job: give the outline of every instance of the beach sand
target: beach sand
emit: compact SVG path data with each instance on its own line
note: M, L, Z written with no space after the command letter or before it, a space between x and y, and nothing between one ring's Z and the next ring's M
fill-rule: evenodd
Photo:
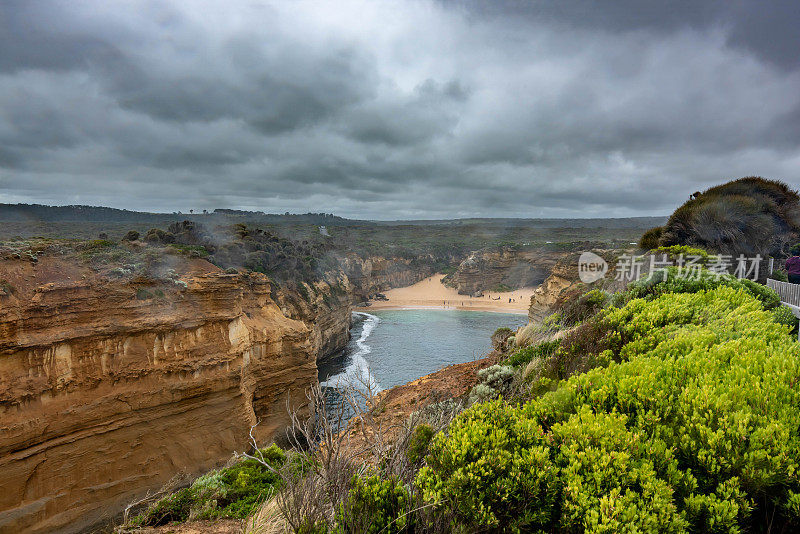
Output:
M535 288L531 287L507 292L496 292L486 291L483 297L475 298L464 295L459 295L455 289L447 287L441 283L442 274L436 274L413 285L389 290L384 293L389 301L371 301L371 306L367 307L356 308L356 311L362 311L396 309L450 309L527 314L531 297ZM513 302L508 301L513 298Z

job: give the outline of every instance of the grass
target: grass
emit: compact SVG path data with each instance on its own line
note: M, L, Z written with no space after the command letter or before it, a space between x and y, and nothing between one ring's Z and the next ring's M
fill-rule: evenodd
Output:
M131 520L130 526L139 527L147 526L154 527L194 519L216 519L223 518L244 519L253 514L262 503L277 492L281 485L281 478L273 469L280 469L288 463L290 468L301 472L304 468L306 460L303 456L295 455L288 457L286 453L274 444L260 451L261 456L272 469L252 459L243 459L229 467L210 472L198 478L188 487L179 490L164 497L153 503Z

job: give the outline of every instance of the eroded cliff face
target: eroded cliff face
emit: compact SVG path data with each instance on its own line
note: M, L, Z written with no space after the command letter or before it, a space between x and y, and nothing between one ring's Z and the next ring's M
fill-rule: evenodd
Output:
M288 423L287 406L303 407L306 388L317 380L316 356L321 346L342 341L315 329L302 320L285 316L272 297L269 281L261 274L223 274L202 260L188 266L177 282L103 278L86 269L51 258L41 258L36 265L26 261L3 261L0 277L6 286L0 297L0 472L4 476L0 496L0 533L77 531L105 516L113 516L144 491L157 488L180 471L197 474L215 467L229 458L233 450L245 450L249 428L259 421L254 434L261 443L273 439Z
M544 282L560 258L565 257L565 253L539 250L523 251L505 248L501 249L475 251L460 263L455 273L448 276L446 282L457 289L460 294L472 295L482 291L489 291L498 290L503 286L513 289L536 286Z
M353 298L357 301L364 301L376 293L390 289L400 287L410 286L436 273L435 262L432 257L423 257L414 259L400 258L388 258L376 256L366 258L362 258L354 254L349 254L340 258L340 264L351 285Z
M341 270L329 272L320 281L283 288L272 287L267 277L257 273L226 273L203 260L178 259L172 278L139 279L129 274L113 274L116 269L94 270L73 259L44 255L37 260L0 259L0 472L4 477L0 499L0 532L77 532L105 518L115 517L131 500L160 487L178 473L196 475L213 469L247 447L251 426L260 444L279 438L289 422L287 407L305 409L305 390L317 381L317 361L338 354L348 341L352 304L378 291L412 284L435 272L431 258L414 259L347 256L341 259Z
M536 288L532 296L528 314L530 322L540 322L553 311L553 307L559 299L569 295L570 291L577 291L581 283L578 270L578 264L580 256L580 252L573 252L560 256L553 266L549 275L540 286ZM585 289L602 288L612 292L624 289L625 283L613 281L613 269L609 269L605 279L595 282ZM622 251L618 250L592 249L590 250L604 259L612 268L615 263L617 257Z
M312 340L317 349L317 361L322 361L338 354L346 345L350 337L349 331L352 323L352 297L354 289L345 275L339 271L329 273L324 280L311 283L301 283L295 291L280 290L275 292L275 299L285 316L304 321L310 327Z
M552 307L563 293L564 294L581 282L578 277L577 264L577 254L572 262L570 257L564 258L555 264L550 274L543 283L536 288L532 297L528 314L529 321L534 322L541 322L551 311Z

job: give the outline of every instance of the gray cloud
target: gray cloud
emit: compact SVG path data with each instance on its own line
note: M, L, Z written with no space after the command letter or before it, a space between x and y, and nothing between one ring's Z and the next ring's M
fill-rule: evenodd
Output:
M588 1L494 2L407 0L400 2L216 2L192 1L112 3L26 0L0 3L0 202L88 203L161 211L227 207L273 211L332 211L345 216L382 219L477 216L620 216L668 213L691 192L739 176L758 174L797 184L800 179L800 35L795 31L800 15L794 2L592 2Z

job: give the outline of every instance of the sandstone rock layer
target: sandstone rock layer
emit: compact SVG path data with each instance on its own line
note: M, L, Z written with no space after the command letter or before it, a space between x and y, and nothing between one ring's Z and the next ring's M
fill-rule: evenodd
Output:
M226 274L209 269L187 273L177 281L116 280L93 278L90 273L46 259L35 265L25 262L3 262L1 275L10 290L0 296L0 472L4 476L0 493L0 533L77 531L102 518L117 514L128 502L148 489L156 489L180 471L195 475L227 461L233 451L246 449L248 431L257 421L256 437L263 442L275 438L287 423L287 406L303 407L306 388L317 380L316 356L321 338L303 321L286 317L273 299L268 278L258 274Z

